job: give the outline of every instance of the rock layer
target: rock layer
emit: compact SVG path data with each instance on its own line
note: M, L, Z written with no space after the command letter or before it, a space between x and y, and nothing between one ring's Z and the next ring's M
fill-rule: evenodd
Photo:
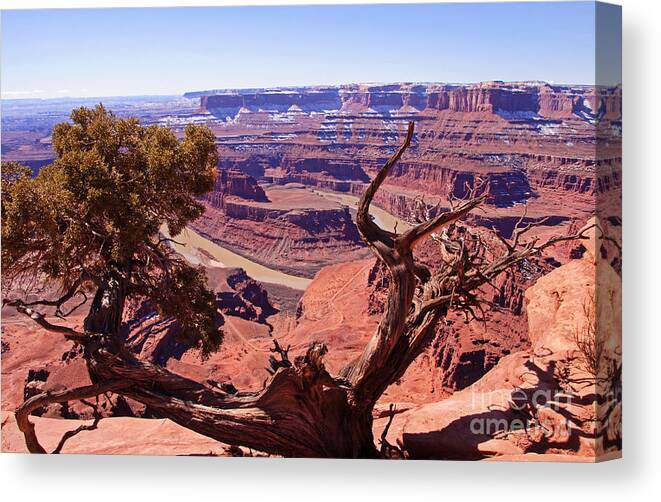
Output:
M489 215L483 223L490 227L498 219L519 216L519 205L527 203L529 216L561 218L555 224L588 218L593 212L597 195L619 190L621 183L621 89L584 86L554 86L539 82L486 82L466 85L428 84L347 85L327 87L230 90L197 93L203 110L213 117L222 167L240 170L265 182L283 184L294 182L323 189L360 195L371 177L400 143L409 119L417 122L412 148L393 170L376 202L383 208L402 217L409 210L406 203L423 195L430 204L461 196L474 187L488 194Z

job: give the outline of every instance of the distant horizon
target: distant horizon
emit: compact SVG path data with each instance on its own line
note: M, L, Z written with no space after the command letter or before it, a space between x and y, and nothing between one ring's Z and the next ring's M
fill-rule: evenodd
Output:
M225 91L241 91L255 89L262 89L267 90L278 89L316 88L345 86L352 85L372 85L377 86L384 85L405 84L426 85L430 84L441 85L476 85L490 83L500 83L504 85L517 84L545 84L560 87L604 87L613 88L623 85L620 83L605 86L596 84L572 83L561 83L535 80L515 80L511 81L485 80L476 82L460 82L438 81L421 82L395 81L371 82L354 82L323 84L289 85L231 88L220 88L198 89L186 91L180 94L129 94L125 95L69 96L41 97L1 97L0 100L4 102L17 101L53 101L106 99L131 98L159 98L176 97L185 98L185 94L198 93L209 93Z
M458 83L543 81L553 85L618 85L621 81L621 57L600 60L596 48L620 39L616 36L604 37L595 31L596 17L609 35L620 29L618 7L588 2L503 3L379 4L340 5L73 9L2 10L2 99L83 99L101 97L174 96L205 90L328 86L361 83L420 82L425 83ZM621 47L608 46L607 54L620 54Z

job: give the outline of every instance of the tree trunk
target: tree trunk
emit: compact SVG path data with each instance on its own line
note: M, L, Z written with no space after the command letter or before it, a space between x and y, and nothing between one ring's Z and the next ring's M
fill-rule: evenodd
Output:
M268 454L296 457L375 458L379 454L373 441L371 407L357 406L351 403L350 390L330 376L320 361L326 347L315 343L292 367L280 368L262 391L245 393L229 394L175 374L161 367L139 360L120 345L118 350L111 337L100 337L87 343L85 352L93 381L119 381L126 385L114 392L144 404L159 416L170 419L186 428L228 444L245 446Z
M126 283L121 274L113 274L98 288L84 324L86 332L94 334L82 344L92 383L122 382L121 388L114 384L113 391L148 406L151 411L203 435L231 445L240 445L270 454L291 457L311 457L374 458L379 455L373 441L371 407L359 406L350 400L350 389L331 377L321 361L327 349L322 344L312 344L306 355L298 359L289 367L280 368L261 392L229 394L175 374L162 367L138 359L126 348L120 335L121 319L124 307ZM38 444L25 414L25 430L30 432L28 446L34 452L44 452Z

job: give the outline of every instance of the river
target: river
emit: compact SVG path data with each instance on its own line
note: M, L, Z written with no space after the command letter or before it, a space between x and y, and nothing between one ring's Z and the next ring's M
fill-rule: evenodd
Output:
M305 290L312 280L308 278L296 276L275 270L254 262L215 243L189 228L185 228L180 234L175 237L174 249L193 264L203 264L207 266L228 267L239 267L244 269L248 275L259 282L270 283L286 286L298 290ZM369 213L374 217L374 221L385 230L394 231L396 225L398 233L410 229L411 225L382 209L372 205ZM348 194L328 192L313 190L316 194L339 203L355 211L359 201L359 197ZM164 225L160 231L166 237L170 237Z
M190 228L185 228L180 234L175 237L174 250L186 257L192 264L205 263L212 266L229 267L239 267L244 269L248 275L257 281L282 285L299 290L305 290L311 282L311 279L292 275L265 267L227 249L205 238ZM199 249L212 256L214 261L210 263L200 256ZM161 232L168 238L167 229L162 228Z

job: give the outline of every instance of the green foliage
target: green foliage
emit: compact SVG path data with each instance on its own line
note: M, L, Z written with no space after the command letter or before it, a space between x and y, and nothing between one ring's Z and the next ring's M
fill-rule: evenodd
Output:
M2 209L2 254L3 276L9 278L27 274L56 282L66 289L80 280L97 286L110 269L118 270L129 279L128 292L152 297L163 313L177 317L187 340L200 340L207 349L214 349L220 342L220 335L213 322L216 308L202 273L176 257L166 245L158 241L159 230L164 224L171 235L177 235L189 222L202 215L203 207L194 197L213 189L217 159L214 136L207 127L188 125L181 140L168 128L156 126L141 126L136 118L121 119L99 105L92 109L82 107L72 112L70 123L60 123L53 129L52 140L57 159L32 178L26 168L15 163L3 164Z
M160 284L158 289L152 292L151 298L157 306L159 314L164 317L174 317L179 323L179 340L195 344L200 338L200 333L205 333L201 347L203 356L207 356L212 352L218 349L222 341L222 333L217 328L215 316L208 315L209 312L216 312L216 301L215 296L206 286L206 277L203 270L187 266L176 268L170 276Z
M29 178L31 175L31 170L26 166L14 161L7 162L2 162L1 167L1 185L3 189L7 189L14 183L21 180L23 178Z

